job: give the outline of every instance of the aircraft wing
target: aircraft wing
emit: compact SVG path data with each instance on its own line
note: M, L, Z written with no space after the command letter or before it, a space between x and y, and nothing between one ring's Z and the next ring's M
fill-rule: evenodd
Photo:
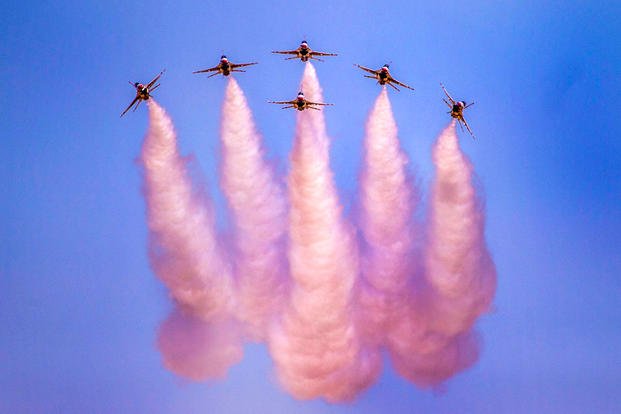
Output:
M318 103L314 102L306 101L307 105L315 105L328 106L332 106L335 104L329 103Z
M411 87L391 77L390 80L390 82L396 83L396 84L411 90L413 90L415 89Z
M253 62L251 63L247 63L237 64L231 63L230 66L233 70L235 68L248 66L253 65L255 65L259 62Z
M441 86L446 95L453 104L455 104L455 103L454 99L453 99L445 88L443 84L441 82L440 84Z
M140 104L143 100L141 99L140 98L134 107L132 111L133 112L135 112L139 106Z
M211 72L215 71L219 71L220 70L220 66L219 65L214 67L202 70L195 71L193 72L194 74L201 73Z
M463 123L466 128L473 138L473 139L477 139L476 138L469 126L464 117L462 116L460 119Z
M338 55L333 53L319 52L313 51L312 54L319 56L336 56Z
M279 54L298 54L298 50L296 48L296 50L278 51L272 51L272 53Z
M164 68L153 80L151 80L147 86L147 88L151 88L159 79L163 74L164 74L165 70Z
M395 90L399 91L401 90L394 85L394 81L393 80L389 80L387 81L386 81L385 85L388 85L395 89Z
M277 104L287 105L288 104L295 104L296 102L296 100L291 100L293 101L268 101L268 103Z
M139 100L139 96L136 96L129 106L124 110L120 116L121 117L127 113L135 103Z
M375 70L356 64L357 67L363 70L376 75L378 72L379 71Z

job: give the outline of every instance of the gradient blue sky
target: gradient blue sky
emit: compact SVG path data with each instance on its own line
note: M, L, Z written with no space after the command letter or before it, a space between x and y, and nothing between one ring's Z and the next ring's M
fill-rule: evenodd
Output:
M0 12L0 246L0 413L136 413L235 413L258 412L343 413L413 412L454 413L621 413L621 132L618 110L621 99L621 4L600 6L588 1L448 1L429 4L405 1L127 2L9 1ZM467 117L479 139L475 142L462 133L462 146L474 163L487 202L487 238L500 275L494 311L478 323L486 345L479 364L447 382L442 392L421 391L386 369L379 382L353 404L331 406L321 401L297 402L278 388L265 347L248 345L244 359L222 382L196 384L183 381L164 369L154 343L157 327L172 305L147 264L145 220L140 171L135 161L147 126L146 107L118 119L134 93L127 81L147 81L163 68L168 68L156 97L174 119L183 153L191 154L213 197L222 200L217 185L218 128L225 81L190 74L194 70L213 65L224 52L234 62L258 60L261 64L236 77L247 96L271 156L285 172L295 117L265 102L295 97L304 65L269 54L270 50L296 47L304 37L317 49L341 54L316 66L328 102L337 104L325 111L332 139L332 163L344 204L348 206L355 192L365 120L379 89L351 64L378 67L391 60L393 76L417 88L415 92L390 93L403 147L412 159L412 170L425 188L432 174L430 148L437 134L448 122L438 82L443 81L456 98L478 101Z

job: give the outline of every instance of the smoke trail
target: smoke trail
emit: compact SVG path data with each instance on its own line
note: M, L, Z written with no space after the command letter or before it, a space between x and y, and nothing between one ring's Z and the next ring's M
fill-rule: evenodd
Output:
M477 318L488 309L495 291L496 279L495 269L485 245L483 213L472 182L473 176L471 164L460 150L453 121L440 135L433 149L433 158L436 169L436 176L432 186L427 248L425 252L426 277L427 285L423 292L417 292L410 303L409 317L399 321L390 334L390 349L394 365L399 373L419 385L434 385L473 364L478 357L478 339L471 329Z
M243 355L242 343L238 327L232 319L218 319L211 321L206 321L175 307L167 319L160 325L157 344L165 367L180 376L196 381L208 379L221 379L225 377L230 367L240 361Z
M365 336L377 344L381 343L392 322L405 316L404 311L407 307L408 282L413 272L413 234L412 225L414 205L412 186L406 171L407 158L400 148L396 126L386 88L382 89L368 118L364 146L364 166L360 181L360 224L364 241L362 261L362 280L359 299L360 311L363 315Z
M468 331L450 337L431 331L424 321L421 322L420 318L400 319L390 337L390 356L395 370L403 377L421 387L429 387L437 385L474 364L477 360L479 355L479 337L474 331Z
M238 304L237 314L240 320L245 323L251 338L259 340L264 339L270 319L276 315L283 302L285 282L284 237L286 222L286 207L282 188L276 182L273 169L265 163L261 138L255 126L244 95L235 80L231 78L228 83L222 113L221 141L222 147L221 184L233 216L235 227L236 252L235 257L237 282Z
M462 332L470 328L477 318L488 309L496 289L496 272L485 242L484 214L473 184L473 173L471 164L465 155L460 151L454 120L440 135L433 149L433 160L436 167L436 176L432 188L428 248L426 252L427 279L436 293L435 308L440 317L435 321L436 328L449 334Z
M352 312L353 289L358 270L358 259L354 243L352 228L343 221L341 208L329 166L328 141L322 112L308 110L298 114L288 187L291 206L289 226L289 256L291 276L293 280L289 302L283 313L280 323L271 333L270 350L275 362L279 378L284 387L296 398L305 399L323 397L330 401L339 401L351 399L374 379L377 368L377 355L367 353L361 346L358 340ZM321 91L313 66L308 62L303 75L302 89L310 100L321 101Z
M350 400L374 381L380 371L379 346L386 344L397 373L422 386L435 385L474 363L478 359L479 337L472 329L477 318L488 309L495 290L496 272L485 244L483 211L474 187L472 166L460 150L453 122L441 133L432 151L436 172L430 200L423 275L418 275L412 218L414 207L413 189L405 171L406 157L399 147L397 130L386 91L381 91L368 120L360 195L363 256L359 259L354 228L344 219L329 163L329 141L322 112L308 110L298 114L288 185L291 206L288 224L288 264L283 252L285 201L270 166L263 159L263 149L244 96L234 80L229 81L222 116L222 184L235 224L235 284L230 264L224 259L217 238L211 206L193 190L184 160L179 154L171 120L153 100L149 101L150 126L142 150L151 262L156 274L166 284L178 306L160 328L158 343L166 367L178 374L195 380L224 377L229 367L242 358L240 319L248 337L267 341L281 383L295 398L306 399L321 397L333 402ZM308 63L300 86L309 100L322 101L322 94L313 66ZM287 263L291 276L288 287L284 280ZM362 259L363 278L357 283Z
M147 219L150 232L150 259L156 274L165 283L174 299L189 310L206 320L222 317L230 310L232 303L232 293L230 267L221 257L217 243L212 214L207 206L207 200L200 199L193 191L184 161L178 151L175 132L171 121L163 109L152 100L149 100L149 129L143 145L141 158L144 169L144 189L147 205Z

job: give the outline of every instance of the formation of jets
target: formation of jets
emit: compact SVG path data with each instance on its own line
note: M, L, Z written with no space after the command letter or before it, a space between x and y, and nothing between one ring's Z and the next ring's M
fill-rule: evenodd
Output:
M397 91L401 90L395 85L412 90L413 88L395 79L391 74L388 63L376 70L356 64L354 65L368 73L364 77L376 80L379 85L389 85ZM255 65L259 62L241 63L233 63L223 54L218 64L210 68L194 71L193 74L206 73L211 73L208 78L218 75L228 76L234 72L246 72L240 68ZM136 96L127 108L121 114L122 118L131 108L134 112L142 101L147 101L155 89L160 86L158 82L165 69L146 85L136 82L131 84L136 90ZM284 60L300 59L303 63L311 60L324 61L316 56L338 56L334 53L320 52L312 50L304 39L297 49L271 52L277 54L292 55ZM465 119L463 113L466 108L472 106L474 102L468 104L464 101L455 101L450 95L442 83L441 87L449 101L442 99L450 109L449 113L451 117L457 120L462 130L464 126L474 139L474 134ZM301 90L295 99L288 101L270 101L268 103L284 105L282 109L292 108L302 111L306 109L320 110L319 106L334 105L329 103L312 102L306 99Z

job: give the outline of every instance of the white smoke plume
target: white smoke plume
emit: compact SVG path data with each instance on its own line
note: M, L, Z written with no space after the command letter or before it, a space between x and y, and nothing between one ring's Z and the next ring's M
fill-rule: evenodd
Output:
M353 290L359 269L353 229L344 219L329 164L328 139L322 112L308 110L298 114L294 146L290 157L291 167L288 182L290 203L289 238L289 258L292 281L291 294L280 323L270 338L270 351L275 362L278 376L285 389L297 398L306 399L322 397L330 401L351 400L374 379L378 356L365 352L358 337L352 310L354 297ZM308 99L321 102L322 95L313 65L307 62L302 83L302 90Z
M227 85L222 112L221 141L221 185L229 206L234 224L234 258L238 303L237 316L245 325L248 336L255 340L264 340L268 326L274 316L278 314L284 301L287 268L284 248L286 225L286 203L283 189L275 176L274 168L265 162L261 136L257 131L245 97L235 79L231 78Z

